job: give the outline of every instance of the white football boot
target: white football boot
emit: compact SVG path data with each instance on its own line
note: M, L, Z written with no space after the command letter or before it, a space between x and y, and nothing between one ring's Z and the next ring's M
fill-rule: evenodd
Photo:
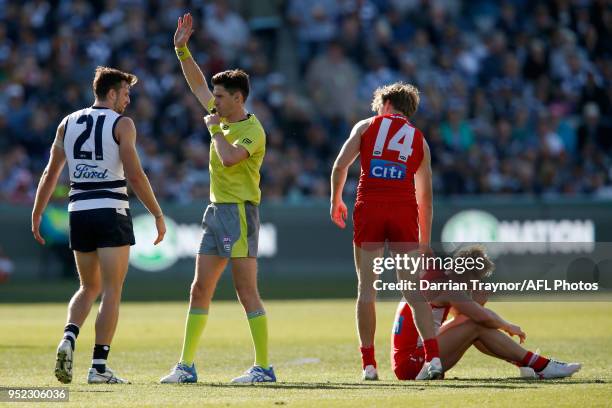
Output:
M535 372L537 378L544 379L549 379L570 377L575 373L581 369L581 363L569 363L559 362L551 359L544 369L538 372Z
M519 367L520 378L527 379L535 379L539 378L531 367L523 366L525 367Z
M90 384L130 384L130 382L124 379L117 377L111 369L107 367L105 373L100 373L94 368L90 368L88 374L87 382Z
M66 384L72 382L73 350L70 341L66 339L62 339L59 344L57 349L56 360L55 375L58 380L62 383Z
M435 380L443 378L443 369L440 358L436 357L431 360L430 362L426 362L423 366L419 373L414 380Z
M276 382L276 378L272 365L268 369L264 369L263 367L255 365L248 370L242 375L232 379L230 383L245 384L250 384L264 382Z
M363 370L362 379L366 381L375 381L379 379L378 377L377 368L373 365L367 365Z
M172 370L169 374L164 377L160 379L160 383L164 384L177 383L196 383L198 378L194 363L190 366L186 364L179 362Z

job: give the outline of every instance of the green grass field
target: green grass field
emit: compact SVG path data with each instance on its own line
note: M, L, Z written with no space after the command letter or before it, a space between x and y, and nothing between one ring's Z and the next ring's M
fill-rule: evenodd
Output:
M127 303L122 306L121 316L108 364L120 375L131 380L132 385L88 386L85 380L93 344L93 313L82 330L77 344L74 382L70 386L70 405L94 407L169 406L331 406L335 407L378 406L436 406L455 407L478 406L612 406L612 303L551 303L492 303L491 307L510 320L520 324L528 335L527 346L562 360L580 361L584 368L571 379L547 382L518 380L518 369L509 364L483 356L472 349L444 381L421 383L395 381L389 365L389 342L395 303L379 303L378 312L377 357L382 380L374 383L360 382L360 367L353 313L353 302L348 300L318 301L270 301L266 305L270 321L271 358L280 382L272 385L232 386L227 382L252 364L252 348L247 323L238 302L214 302L196 361L201 382L190 385L163 385L156 383L174 364L180 352L186 303ZM60 337L65 317L65 304L0 304L0 386L59 386L53 375L55 347Z

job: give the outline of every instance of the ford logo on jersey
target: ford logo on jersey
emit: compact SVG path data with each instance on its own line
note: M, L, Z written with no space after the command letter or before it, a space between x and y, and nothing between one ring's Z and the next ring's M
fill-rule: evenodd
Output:
M374 178L379 178L393 180L404 180L406 173L406 166L402 164L394 162L384 160L376 159L372 159L370 163L370 176Z
M108 169L104 169L104 171L99 171L98 166L83 164L78 164L75 169L73 175L75 178L96 179L104 179L108 178Z

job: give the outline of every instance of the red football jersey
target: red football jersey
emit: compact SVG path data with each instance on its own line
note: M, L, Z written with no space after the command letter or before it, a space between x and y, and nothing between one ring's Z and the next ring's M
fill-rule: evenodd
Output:
M360 155L361 171L357 193L357 201L373 200L397 201L416 203L414 175L421 164L424 154L423 147L424 139L422 133L409 122L405 116L397 114L377 115L361 137Z
M411 352L418 347L422 347L423 343L415 324L413 317L412 311L409 305L406 301L402 300L399 304L396 313L393 330L392 343L392 353L404 353ZM430 305L432 312L436 333L438 333L440 328L446 320L450 311L450 307L446 306L441 307Z

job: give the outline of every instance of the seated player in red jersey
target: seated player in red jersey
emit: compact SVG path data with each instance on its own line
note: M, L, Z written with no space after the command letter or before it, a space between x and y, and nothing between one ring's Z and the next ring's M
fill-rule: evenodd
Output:
M510 336L518 336L521 344L525 341L526 335L519 326L507 321L491 310L484 307L487 295L482 292L464 292L456 290L432 291L423 294L429 300L438 334L438 341L440 356L445 372L451 369L462 357L469 347L474 346L483 353L509 362L521 368L521 377L545 379L569 377L581 368L581 364L558 362L527 350L513 340ZM399 380L414 380L424 376L424 352L421 339L414 324L411 309L405 301L401 301L397 310L392 338L391 357L393 371ZM459 250L454 255L455 259L460 257L476 259L480 257L483 261L481 269L473 268L462 274L432 270L428 271L423 278L431 283L452 282L469 282L473 279L479 280L490 275L494 268L493 262L488 259L482 246L475 245ZM445 322L449 313L455 315L452 320Z
M385 244L392 254L412 256L426 250L430 243L432 215L432 178L429 148L421 131L410 122L419 105L419 90L413 86L399 82L378 88L373 94L372 109L377 115L357 122L343 146L334 164L331 177L331 204L330 215L333 222L341 228L345 228L348 209L341 197L349 168L359 155L361 171L353 215L354 232L353 239L355 263L358 280L356 314L364 380L378 380L374 347L376 320L374 283L376 276L373 271L373 260L384 255ZM441 378L443 370L439 357L431 310L419 292L403 292L404 296L413 310L418 331L423 336L428 379ZM398 275L401 280L415 280L415 276L398 269Z

